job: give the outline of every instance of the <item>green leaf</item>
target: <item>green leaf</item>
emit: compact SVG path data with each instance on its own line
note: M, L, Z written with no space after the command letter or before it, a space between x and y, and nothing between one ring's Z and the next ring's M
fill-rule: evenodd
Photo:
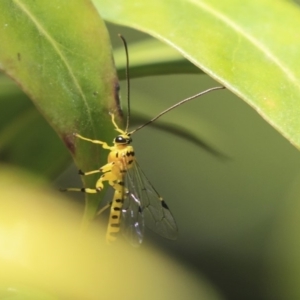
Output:
M62 1L5 0L0 2L0 37L1 41L0 54L0 68L16 81L21 88L34 102L38 109L45 117L61 138L73 156L78 167L87 170L97 169L105 160L105 156L101 155L102 149L75 139L72 133L76 132L88 137L107 140L112 138L113 131L108 112L117 108L118 113L117 89L118 85L115 70L113 63L109 38L106 28L93 6L86 0L79 0L74 2ZM95 177L85 178L85 185L94 187ZM91 202L95 210L99 200L97 195Z
M219 1L215 0L164 0L144 1L140 0L128 1L116 0L112 6L109 0L93 0L101 16L108 21L143 31L163 41L176 49L185 57L214 79L221 83L249 104L267 121L299 149L300 145L300 107L299 103L300 93L299 79L300 75L299 58L300 41L298 28L300 28L300 12L298 6L294 3L281 0L274 1L268 0L248 0L244 1L232 0Z
M2 113L0 119L0 159L6 163L13 164L27 169L38 174L38 175L52 179L58 176L71 160L70 156L65 146L59 140L57 135L37 110L27 96L17 88L15 84L5 76L0 76L0 104Z

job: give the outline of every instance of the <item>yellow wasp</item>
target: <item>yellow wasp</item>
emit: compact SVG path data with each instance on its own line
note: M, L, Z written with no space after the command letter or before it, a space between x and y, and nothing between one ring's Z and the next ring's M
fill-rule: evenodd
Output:
M127 76L128 105L127 124L125 130L120 129L116 123L114 118L114 114L111 114L112 123L119 134L113 141L113 145L109 146L106 142L87 138L75 133L74 136L82 140L101 145L103 149L109 150L107 164L96 170L85 172L79 171L79 174L86 176L97 173L102 173L94 188L70 188L62 190L64 191L79 191L87 193L98 193L103 189L105 180L114 190L114 195L112 201L98 212L98 215L110 206L110 213L106 236L106 241L109 243L115 241L120 229L130 243L136 246L140 245L143 241L145 224L151 230L165 238L173 240L177 238L178 230L175 220L163 198L157 192L145 175L141 169L135 157L134 149L131 145L133 133L153 122L164 114L178 106L188 101L215 90L223 89L225 87L214 87L183 100L167 109L151 120L132 131L128 131L130 115L129 94L130 89L129 82L129 62L127 45L124 38L120 36L124 44L127 61L127 66L126 70Z

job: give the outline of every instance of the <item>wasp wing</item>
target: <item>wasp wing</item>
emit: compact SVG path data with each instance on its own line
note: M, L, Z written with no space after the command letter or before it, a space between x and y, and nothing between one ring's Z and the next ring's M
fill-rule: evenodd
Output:
M136 197L134 192L135 188L130 184L125 184L125 189L123 197L122 215L121 224L121 230L126 239L134 246L138 246L142 243L144 234L144 221L143 214L141 209L140 200ZM127 182L131 182L130 180Z
M154 188L139 166L137 162L135 161L130 169L126 171L125 180L125 186L127 190L124 196L124 203L122 211L122 216L121 227L125 226L124 231L125 235L130 237L130 240L142 242L144 230L144 224L154 232L165 238L172 239L176 239L178 235L178 231L176 223L167 205Z

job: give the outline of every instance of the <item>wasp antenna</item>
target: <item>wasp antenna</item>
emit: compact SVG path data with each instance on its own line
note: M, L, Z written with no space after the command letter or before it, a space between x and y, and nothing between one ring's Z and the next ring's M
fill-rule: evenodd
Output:
M162 116L168 112L181 105L189 101L204 95L210 92L222 89L225 89L225 87L221 86L217 87L213 87L192 96L182 100L179 102L173 105L156 116L149 121L136 128L136 129L130 132L130 134L132 134L137 131L150 124L155 121Z
M126 59L126 72L127 90L127 114L126 127L125 132L128 132L130 117L130 112L131 114L130 107L130 84L129 67L129 59L128 48L127 43L124 37L120 34L117 35L121 38L121 39L123 43L125 49Z

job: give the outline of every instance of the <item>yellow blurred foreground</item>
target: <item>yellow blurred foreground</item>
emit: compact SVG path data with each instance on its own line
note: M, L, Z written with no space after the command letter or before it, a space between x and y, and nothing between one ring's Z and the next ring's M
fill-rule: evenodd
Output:
M178 263L156 249L143 246L138 249L133 248L125 243L120 243L110 246L106 245L104 241L105 231L98 225L92 225L84 236L79 234L79 230L82 213L75 205L71 204L58 192L54 192L45 186L30 183L29 175L18 170L0 166L0 179L0 298L12 296L24 295L17 299L153 299L220 299L211 286Z

